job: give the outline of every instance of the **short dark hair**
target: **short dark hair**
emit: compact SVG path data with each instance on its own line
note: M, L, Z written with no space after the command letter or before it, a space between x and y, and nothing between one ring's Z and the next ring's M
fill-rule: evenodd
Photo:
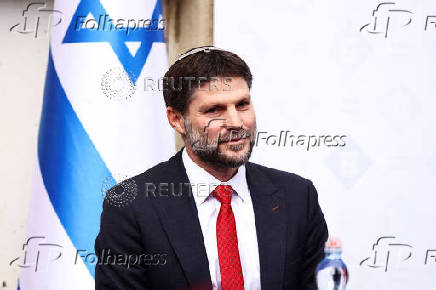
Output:
M220 49L206 49L190 54L189 53L194 50L198 50L200 48L193 48L185 53L182 57L171 66L164 76L164 80L180 80L176 90L174 86L170 89L164 89L163 93L166 106L170 106L184 115L186 114L189 102L192 96L193 92L190 85L190 80L186 80L187 76L200 82L199 78L210 80L211 78L222 77L242 77L246 82L250 90L252 83L252 74L247 64L237 55L231 52Z

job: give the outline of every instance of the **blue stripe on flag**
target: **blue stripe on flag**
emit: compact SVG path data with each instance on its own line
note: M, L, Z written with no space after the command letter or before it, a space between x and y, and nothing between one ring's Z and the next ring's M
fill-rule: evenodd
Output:
M100 216L102 210L103 196L101 191L103 183L106 178L112 178L111 174L92 142L78 118L61 85L54 66L52 56L50 52L44 94L44 101L39 132L38 145L38 153L39 163L44 184L54 209L73 244L77 250L86 250L89 254L94 252L94 242L99 230ZM90 273L94 277L95 263L85 263Z

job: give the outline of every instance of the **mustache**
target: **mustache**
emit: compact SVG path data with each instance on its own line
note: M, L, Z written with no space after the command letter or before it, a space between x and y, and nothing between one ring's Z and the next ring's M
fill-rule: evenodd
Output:
M236 140L243 139L251 137L251 134L249 130L243 129L241 129L237 131L236 130L232 130L231 133L229 133L225 135L220 135L218 139L218 143L223 143L228 142L232 140Z

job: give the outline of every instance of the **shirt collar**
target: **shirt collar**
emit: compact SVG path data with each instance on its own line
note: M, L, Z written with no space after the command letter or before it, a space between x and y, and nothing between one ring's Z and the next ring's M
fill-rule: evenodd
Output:
M237 173L229 180L226 182L222 182L195 163L187 153L185 146L182 149L182 158L186 172L192 187L192 192L197 206L203 203L210 195L210 194L218 185L223 184L231 185L234 191L236 191L237 195L243 202L247 202L249 197L249 193L248 186L246 178L246 170L245 165L241 165L238 169Z

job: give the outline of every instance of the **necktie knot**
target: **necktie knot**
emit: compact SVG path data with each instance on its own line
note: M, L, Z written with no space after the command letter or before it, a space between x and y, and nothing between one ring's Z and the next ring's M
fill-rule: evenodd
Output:
M233 190L231 186L229 185L218 185L212 193L215 198L219 200L222 204L231 204L232 194Z

